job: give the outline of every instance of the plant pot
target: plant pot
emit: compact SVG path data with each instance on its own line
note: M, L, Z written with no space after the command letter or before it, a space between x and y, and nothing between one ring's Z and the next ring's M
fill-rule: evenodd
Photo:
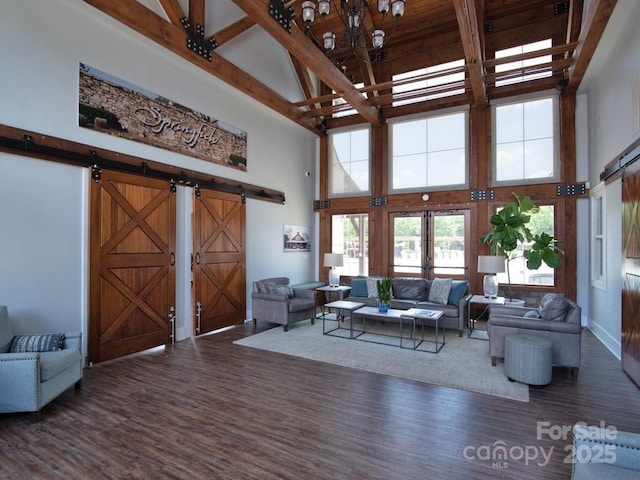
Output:
M378 306L378 311L381 313L387 313L389 308L389 305L386 303L379 303Z
M505 300L505 305L510 306L525 307L525 300L519 299L513 299L511 300L507 298Z

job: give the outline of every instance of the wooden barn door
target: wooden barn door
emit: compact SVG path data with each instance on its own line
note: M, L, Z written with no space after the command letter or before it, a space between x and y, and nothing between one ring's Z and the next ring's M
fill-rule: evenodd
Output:
M195 199L194 214L194 258L193 262L194 298L196 313L194 328L196 335L243 322L246 316L245 243L245 205L241 197L221 192L202 190Z
M170 190L169 182L125 173L102 171L100 180L91 184L90 271L89 346L89 361L96 363L168 343L171 337L171 313L175 303L175 241L176 221L175 196Z
M623 272L621 353L623 370L640 386L640 173L636 171L633 175L624 178L622 186L623 242L623 260L622 265Z

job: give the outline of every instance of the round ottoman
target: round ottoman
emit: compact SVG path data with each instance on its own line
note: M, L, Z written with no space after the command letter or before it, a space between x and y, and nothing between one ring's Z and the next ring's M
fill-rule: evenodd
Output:
M504 371L510 381L517 381L531 385L545 385L551 382L552 374L552 345L551 341L544 338L526 334L513 334L505 336Z

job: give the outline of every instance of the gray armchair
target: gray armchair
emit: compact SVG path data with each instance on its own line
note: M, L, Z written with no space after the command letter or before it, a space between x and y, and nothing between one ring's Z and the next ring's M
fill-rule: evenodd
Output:
M285 277L273 277L253 282L252 293L252 313L254 325L260 320L283 325L284 332L288 331L288 326L297 321L311 319L311 324L314 323L316 311L316 291L289 287L289 279Z
M63 346L61 350L51 351L14 353L10 352L14 337L6 306L0 306L0 413L21 412L35 412L34 420L39 421L41 409L74 384L76 389L80 389L83 373L81 346L81 332L64 333Z
M518 307L495 305L490 305L487 331L490 342L490 354L493 367L497 364L498 358L504 358L504 340L507 335L515 333L524 333L545 338L552 342L552 365L570 367L572 376L577 376L581 360L581 307L559 294L547 294L542 298L538 308Z

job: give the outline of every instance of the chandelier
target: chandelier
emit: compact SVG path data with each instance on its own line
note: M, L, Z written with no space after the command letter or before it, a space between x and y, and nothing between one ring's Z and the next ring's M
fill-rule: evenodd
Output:
M316 5L311 1L303 1L302 6L302 15L305 25L305 34L311 37L316 45L324 49L326 55L330 57L344 55L343 64L357 49L370 50L380 50L384 47L385 32L382 28L389 13L395 20L395 27L403 15L405 7L405 0L377 0L377 11L383 16L376 26L372 18L370 23L374 28L366 29L367 19L370 15L369 8L369 0L318 0L317 11L324 22L333 7L341 21L343 30L339 32L328 31L322 34L322 41L316 38L311 29L316 17ZM336 64L341 64L334 60Z

